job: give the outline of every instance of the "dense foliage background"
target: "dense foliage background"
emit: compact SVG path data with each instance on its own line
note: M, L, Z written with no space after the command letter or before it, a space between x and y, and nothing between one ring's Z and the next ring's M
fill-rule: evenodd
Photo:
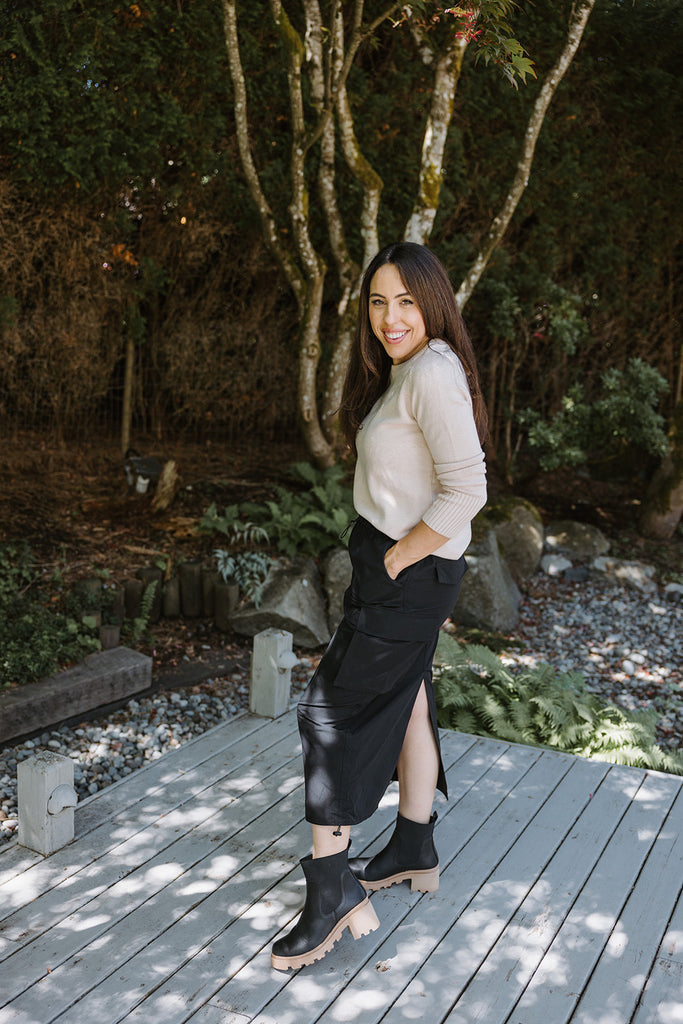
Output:
M119 430L127 352L134 351L134 427L162 438L292 437L296 432L296 307L286 284L266 252L237 158L220 0L153 0L116 6L105 0L24 0L2 4L0 96L0 411L4 433L36 425L75 438ZM605 399L605 371L617 372L616 391L635 373L619 423L637 422L644 402L667 419L681 395L683 372L680 337L681 187L678 134L682 111L678 64L683 42L683 14L678 0L601 0L590 18L581 47L551 106L542 131L528 187L506 237L465 310L479 352L492 423L491 454L512 480L528 447L529 429L554 423L545 451L568 445L556 414ZM530 107L543 75L561 48L571 4L561 0L522 4L513 29L536 63L539 78L516 89L467 54L449 140L444 186L432 243L458 285L511 181ZM411 209L431 79L410 33L387 23L359 53L349 85L361 143L384 178L380 242L399 236ZM245 4L239 15L250 103L257 113L256 159L274 202L287 206L288 112L282 52L260 5ZM609 455L635 450L639 465L655 467L658 446L617 443ZM357 188L341 176L338 201L353 215L359 201ZM641 379L634 356L658 370L668 389L655 378ZM330 277L325 304L331 321L339 296ZM325 245L323 225L312 225L320 247ZM607 416L606 435L620 431Z

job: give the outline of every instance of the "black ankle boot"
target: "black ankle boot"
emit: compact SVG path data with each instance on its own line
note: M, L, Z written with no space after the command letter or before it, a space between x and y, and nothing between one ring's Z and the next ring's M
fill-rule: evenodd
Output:
M398 814L395 830L386 847L372 858L354 858L349 861L349 866L366 890L371 892L408 879L411 883L411 891L434 892L438 890L439 882L438 856L433 841L433 828L438 816L435 811L427 824L416 823Z
M297 923L288 934L274 943L271 956L272 966L278 969L298 968L313 963L330 951L347 926L355 940L379 927L377 916L364 889L349 868L348 850L323 858L304 857L300 862L306 879L306 897L304 907Z

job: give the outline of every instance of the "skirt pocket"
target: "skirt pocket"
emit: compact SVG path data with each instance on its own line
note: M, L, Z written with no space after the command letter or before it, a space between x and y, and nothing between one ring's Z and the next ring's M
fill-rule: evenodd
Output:
M334 678L334 684L343 689L365 692L370 697L387 692L393 688L400 679L410 675L416 668L422 668L425 658L425 642L421 640L398 640L370 635L359 630L354 630L342 662Z
M384 557L388 549L395 543L393 539L383 534L366 521L359 519L353 529L349 539L349 553L353 568L352 586L354 602L359 605L383 605L390 608L401 608L402 583L399 579L393 580L386 571Z

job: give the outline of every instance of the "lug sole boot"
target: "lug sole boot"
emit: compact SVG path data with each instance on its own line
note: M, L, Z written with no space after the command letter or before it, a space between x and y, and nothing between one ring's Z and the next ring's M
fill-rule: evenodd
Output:
M435 811L427 824L417 823L398 815L395 829L386 847L372 858L354 858L349 861L349 866L367 892L372 892L408 880L411 884L411 891L436 892L439 886L439 870L438 857L433 840L433 831L437 816Z
M300 918L288 934L274 943L271 954L271 965L278 970L298 969L320 959L331 950L347 927L353 938L357 939L375 930L380 923L365 890L349 868L348 850L332 856L314 859L309 855L300 861L306 880L306 899Z

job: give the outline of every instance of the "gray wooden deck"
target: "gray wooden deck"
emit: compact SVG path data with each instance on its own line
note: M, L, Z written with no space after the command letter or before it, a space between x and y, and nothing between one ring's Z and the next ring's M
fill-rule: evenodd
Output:
M410 894L407 884L372 895L382 926L356 943L347 932L327 958L294 974L270 969L270 944L298 913L304 894L298 858L309 849L295 717L293 711L274 722L244 714L82 803L76 813L76 841L47 859L11 845L0 856L0 1024L113 1024L122 1020L134 1024L308 1024L312 1022L446 1022L450 1024L680 1024L683 1020L683 846L683 778L606 765L460 734L443 733L451 799L440 803L436 835L443 870L437 894ZM396 795L392 788L374 818L354 830L354 854L381 844L395 817Z

